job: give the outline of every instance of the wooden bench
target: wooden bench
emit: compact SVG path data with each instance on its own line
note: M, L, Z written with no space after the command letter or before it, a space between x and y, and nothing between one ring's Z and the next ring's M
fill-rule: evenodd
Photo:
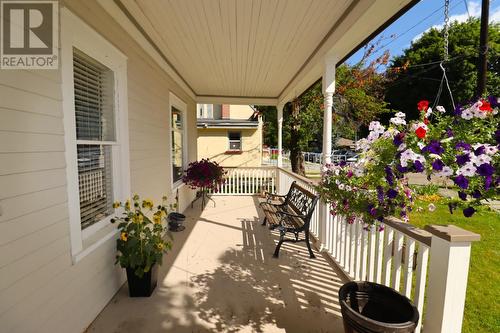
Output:
M273 256L277 258L282 244L285 242L295 242L305 241L309 252L310 258L315 258L314 254L311 249L309 229L311 218L318 200L318 196L314 194L307 189L301 186L294 181L286 195L281 195L266 193L266 201L259 203L265 215L262 225L269 224L271 229L277 229L280 233L280 238ZM285 238L287 233L291 233L295 236L293 239ZM299 233L304 232L305 236L303 239L299 239Z

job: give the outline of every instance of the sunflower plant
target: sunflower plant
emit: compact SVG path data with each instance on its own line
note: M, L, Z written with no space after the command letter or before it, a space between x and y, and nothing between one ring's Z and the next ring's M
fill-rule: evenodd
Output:
M117 227L120 232L120 236L117 240L117 253L115 265L119 263L122 268L129 268L134 270L135 275L142 277L144 273L148 272L154 264L161 264L164 253L171 249L171 241L164 240L164 234L166 230L163 223L166 219L168 213L167 202L167 198L163 196L162 203L156 207L151 199L141 200L137 193L132 199L125 202L116 202L112 205L115 209L122 208L123 212L122 216L113 218L110 223L118 223Z

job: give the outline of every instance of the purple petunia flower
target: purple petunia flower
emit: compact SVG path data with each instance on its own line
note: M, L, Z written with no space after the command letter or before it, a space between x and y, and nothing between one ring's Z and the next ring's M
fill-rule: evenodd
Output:
M485 177L492 176L495 171L495 169L491 164L487 163L483 163L478 167L477 168L476 172L480 175Z
M382 186L378 186L377 189L377 196L379 203L383 203L384 199L384 192Z
M422 149L423 152L427 152L435 154L440 155L444 152L444 150L441 146L440 142L436 140L431 140L431 141L427 146Z
M462 112L462 108L460 104L457 104L454 110L454 115L457 116L461 116Z
M445 165L441 160L442 159L437 159L432 162L432 164L433 170L437 171L441 171Z
M394 136L393 142L396 147L398 147L403 143L404 133L399 133Z
M402 166L399 164L398 163L396 167L398 171L402 173L406 173L408 170L407 168Z
M424 171L424 167L420 161L419 160L415 160L414 163L414 167L416 172L419 173Z
M489 190L491 188L492 182L492 177L490 176L486 176L485 179L485 190Z
M472 197L476 199L482 198L481 197L481 193L480 191L476 189L472 194Z
M462 175L458 175L460 176L455 177L454 181L456 185L463 189L467 189L469 184L469 183L468 179L464 176Z
M339 166L341 166L341 167L346 165L346 161L340 161Z
M484 154L485 154L486 150L486 148L482 145L475 149L474 154L477 156Z
M468 207L463 210L463 215L468 218L472 216L476 211L473 207Z
M376 216L377 212L377 210L372 206L370 207L368 211L369 211L370 215L375 216Z
M388 198L392 199L397 198L395 197L399 194L398 193L397 191L393 189L389 189L386 193Z
M464 141L460 141L455 145L455 149L459 150L462 149L468 151L470 151L472 148L470 144L464 142Z
M394 175L391 168L388 166L385 167L386 176L387 177L385 177L389 185L392 186L394 185Z
M450 138L448 137L453 137L454 135L454 133L451 128L447 128L446 133L447 137Z
M462 154L460 155L456 155L456 163L460 166L464 165L465 163L470 161L470 156L467 154Z
M464 201L466 201L467 195L465 192L461 191L459 191L458 194L459 198Z

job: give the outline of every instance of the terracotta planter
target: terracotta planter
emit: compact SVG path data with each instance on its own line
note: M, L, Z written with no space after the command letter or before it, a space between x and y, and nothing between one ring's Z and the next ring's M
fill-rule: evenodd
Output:
M129 292L129 297L149 297L157 285L158 265L154 264L152 268L141 277L139 277L134 273L134 269L126 268Z

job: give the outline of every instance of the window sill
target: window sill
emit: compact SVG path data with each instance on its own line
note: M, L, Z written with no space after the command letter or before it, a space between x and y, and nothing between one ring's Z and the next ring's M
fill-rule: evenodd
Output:
M223 154L230 155L239 155L243 153L243 151L241 150L229 150L227 151Z
M83 240L83 248L79 253L72 255L72 259L73 265L77 263L93 252L98 248L109 240L116 237L118 230L114 224L108 224L108 225L100 229Z

